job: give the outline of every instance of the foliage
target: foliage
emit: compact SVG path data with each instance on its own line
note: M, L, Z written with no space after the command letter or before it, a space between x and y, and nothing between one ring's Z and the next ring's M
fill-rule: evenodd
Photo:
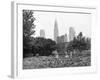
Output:
M55 46L55 47L57 51L60 56L63 55L65 55L66 49L66 45L69 43L66 42L62 42L64 43L57 43Z
M53 50L55 50L55 45L56 45L55 41L51 40L52 39L48 39L37 37L39 38L35 38L35 40L33 42L32 51L33 55L34 55L38 54L42 56L45 55L46 56L51 55Z
M83 35L81 31L78 36L74 37L73 41L70 41L68 47L67 46L67 51L71 51L76 50L80 51L80 52L84 50L90 50L91 46L91 39L89 38L83 37Z
M24 56L28 53L30 52L30 47L28 46L31 46L27 44L31 41L31 36L35 33L35 29L34 31L35 26L34 23L35 19L33 15L33 11L31 10L23 10L23 51L24 55L23 53Z
M74 57L70 57L66 58L67 57L61 57L61 56L58 58L53 57L55 56L44 56L34 57L36 56L28 58L24 58L23 63L23 69L33 69L48 68L53 68L68 67L78 67L87 66L91 66L91 56L87 54L90 54L92 52L85 50L87 51L81 51L83 52L79 54L82 54L77 56L78 55L74 55Z

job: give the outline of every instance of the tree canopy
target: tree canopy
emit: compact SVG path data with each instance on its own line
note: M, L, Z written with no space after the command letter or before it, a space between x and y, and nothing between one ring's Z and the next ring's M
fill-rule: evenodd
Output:
M81 31L78 35L79 36L74 37L73 41L70 41L68 46L67 49L67 50L71 51L76 50L80 51L80 52L84 50L90 50L91 46L91 39L89 38L84 37Z
M26 43L30 40L31 34L32 36L35 32L34 27L35 29L35 27L34 23L35 19L33 15L33 11L31 10L23 10L23 40L24 44L28 44Z
M24 55L30 51L29 45L28 44L31 40L31 36L35 34L35 29L34 31L35 26L34 23L35 19L33 15L33 11L31 10L23 10L23 54L24 52L23 56Z
M45 55L46 56L51 55L53 50L55 50L55 48L56 42L50 39L48 39L37 37L39 38L35 38L35 40L33 42L32 51L33 55L34 55L38 54L42 56Z

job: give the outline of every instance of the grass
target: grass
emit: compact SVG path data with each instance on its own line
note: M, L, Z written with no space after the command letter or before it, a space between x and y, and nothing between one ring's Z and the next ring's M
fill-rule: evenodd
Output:
M53 68L68 67L78 67L87 66L91 66L91 58L90 51L85 51L79 54L78 52L77 56L75 53L72 57L67 57L67 58L63 56L59 56L59 58L55 58L54 56L44 56L34 57L24 58L23 61L23 69L32 69L47 68Z

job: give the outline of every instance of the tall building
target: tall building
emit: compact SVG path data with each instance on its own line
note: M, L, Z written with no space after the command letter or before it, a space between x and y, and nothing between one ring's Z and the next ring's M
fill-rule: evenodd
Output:
M40 37L46 38L45 37L45 32L42 28L40 31Z
M56 42L57 44L57 37L59 36L58 25L56 20L55 19L54 28L54 39Z
M65 36L63 34L62 36L58 36L57 39L57 43L64 43Z
M62 43L67 42L67 34L59 36L57 38L57 43Z
M67 36L67 34L65 34L64 37L64 42L67 42L68 41Z
M70 27L69 30L69 41L72 41L74 39L75 35L75 31L73 27Z

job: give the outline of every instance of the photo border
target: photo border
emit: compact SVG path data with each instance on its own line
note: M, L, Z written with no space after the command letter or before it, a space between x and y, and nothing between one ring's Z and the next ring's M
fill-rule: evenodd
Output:
M59 8L63 8L66 9L67 7L70 12L69 8L70 10L71 8L73 12L75 8L76 13L77 13L81 11L82 12L83 10L83 12L92 14L92 38L95 38L95 30L94 26L96 26L96 8L92 7L85 7L69 6L63 6L49 5L33 4L22 3L16 2L12 2L12 12L11 10L12 16L12 22L11 20L12 28L12 52L11 56L12 60L11 69L11 76L14 78L33 77L33 74L35 78L36 76L38 77L47 75L59 75L63 74L67 75L65 74L80 73L89 73L96 72L97 67L97 63L95 49L96 51L94 43L95 41L96 40L92 39L92 47L91 52L93 52L93 56L91 57L91 61L93 58L94 65L93 63L92 67L88 67L88 70L87 67L82 68L84 67L82 67L78 68L80 67L76 67L68 68L69 67L63 68L56 68L56 69L54 68L50 69L52 68L48 69L36 69L29 71L31 70L23 70L22 66L21 65L23 64L20 64L24 61L20 61L23 59L19 58L20 57L20 53L21 55L22 58L23 51L22 53L19 52L23 50L20 49L23 49L19 47L22 47L18 45L22 43L20 43L20 38L22 41L22 35L21 37L20 32L22 30L19 26L21 25L19 25L20 21L22 25L22 22L19 20L22 20L22 18L20 19L19 15L23 16L22 15L22 14L18 9L20 4L21 6L25 5L24 6L32 5L30 6L35 6L40 8L41 7L47 7L51 8L51 7L55 9L56 8L58 9L56 10L52 10L58 12L59 10ZM76 68L80 69L79 70L78 72ZM26 8L21 8L24 9ZM79 9L80 11L78 11ZM68 70L69 68L69 72ZM48 74L47 73L48 71ZM44 74L45 73L47 74Z

